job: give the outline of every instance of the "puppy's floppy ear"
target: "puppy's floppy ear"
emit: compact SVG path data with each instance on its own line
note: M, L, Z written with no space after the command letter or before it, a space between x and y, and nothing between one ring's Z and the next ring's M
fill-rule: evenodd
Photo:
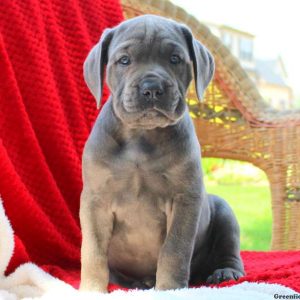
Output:
M182 26L182 31L187 43L189 50L190 57L193 62L194 76L196 88L197 96L199 100L203 100L204 91L213 77L215 68L214 60L213 57L206 47L202 45L199 41L194 38L189 28Z
M102 96L104 76L104 72L107 61L108 48L113 36L113 29L106 29L103 33L101 37L99 42L95 45L89 53L84 63L84 78L87 85L89 89L95 98L97 103L97 108L101 107L100 106Z

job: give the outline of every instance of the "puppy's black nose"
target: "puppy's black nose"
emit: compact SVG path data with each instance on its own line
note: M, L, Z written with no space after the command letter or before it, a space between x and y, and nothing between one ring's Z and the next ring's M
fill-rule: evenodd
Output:
M158 99L164 94L164 90L162 84L157 80L156 80L150 79L152 80L147 80L142 83L141 88L141 93L145 99L146 98L148 100Z

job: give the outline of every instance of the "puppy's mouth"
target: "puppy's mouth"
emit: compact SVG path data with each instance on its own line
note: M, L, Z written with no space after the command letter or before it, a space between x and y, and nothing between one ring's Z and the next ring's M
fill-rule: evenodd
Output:
M145 109L134 113L130 113L127 115L126 122L131 128L134 128L153 129L158 127L163 128L172 125L173 125L181 118L175 113L175 109L171 111L168 111L164 109L157 107L153 106L152 108Z
M152 109L143 110L139 116L130 124L134 127L143 127L147 128L164 127L170 125L170 123L174 122L165 112L155 108L150 108Z
M137 119L137 121L142 120L156 120L158 118L164 118L168 120L173 120L167 114L167 113L162 110L160 110L156 108L152 108L141 112L143 113Z
M183 99L179 95L179 93L176 93L173 101L165 101L168 99L152 99L148 101L144 101L139 99L137 100L133 97L126 97L123 101L123 108L127 113L132 114L136 114L136 115L140 114L144 116L147 115L150 117L161 114L169 118L173 119L171 114L174 114L179 103Z
M185 102L178 92L173 94L173 101L167 101L167 98L159 99L155 99L151 101L143 101L131 94L126 95L121 101L114 103L114 109L118 117L127 125L132 128L153 129L159 127L163 128L172 125L176 124L181 118L185 109Z
M134 105L125 102L123 106L125 111L129 114L134 115L135 115L137 119L143 118L154 119L158 117L164 117L174 122L175 118L174 114L176 113L176 109L178 105L181 100L179 96L176 100L171 103L166 107L161 105L160 103L150 102L145 105L141 106Z

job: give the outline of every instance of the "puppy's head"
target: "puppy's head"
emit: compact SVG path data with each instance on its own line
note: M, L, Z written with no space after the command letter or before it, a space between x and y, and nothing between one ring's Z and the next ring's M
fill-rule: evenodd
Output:
M202 99L204 91L212 78L214 71L214 61L208 50L198 41L194 39L190 30L186 26L161 17L150 15L145 15L124 22L112 29L105 30L100 40L90 52L84 64L84 78L89 88L96 99L98 108L101 102L104 72L106 65L106 79L112 95L113 107L116 115L127 125L132 128L152 129L158 127L165 127L176 123L182 116L186 108L185 98L188 86L192 78L192 63L198 99Z

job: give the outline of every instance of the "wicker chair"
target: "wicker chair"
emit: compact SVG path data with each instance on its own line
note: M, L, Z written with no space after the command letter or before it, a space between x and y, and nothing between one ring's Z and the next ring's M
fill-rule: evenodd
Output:
M269 107L262 99L256 88L238 62L218 38L213 35L207 27L199 22L180 8L165 0L150 0L146 1L130 0L122 0L125 17L129 18L148 13L165 16L186 24L191 28L197 39L207 46L214 56L216 63L216 71L215 76L206 93L204 103L197 102L193 84L189 91L187 101L202 148L202 156L207 157L214 157L227 158L250 162L261 169L267 174L270 184L272 199L273 224L272 229L272 250L300 249L300 111L277 111Z

